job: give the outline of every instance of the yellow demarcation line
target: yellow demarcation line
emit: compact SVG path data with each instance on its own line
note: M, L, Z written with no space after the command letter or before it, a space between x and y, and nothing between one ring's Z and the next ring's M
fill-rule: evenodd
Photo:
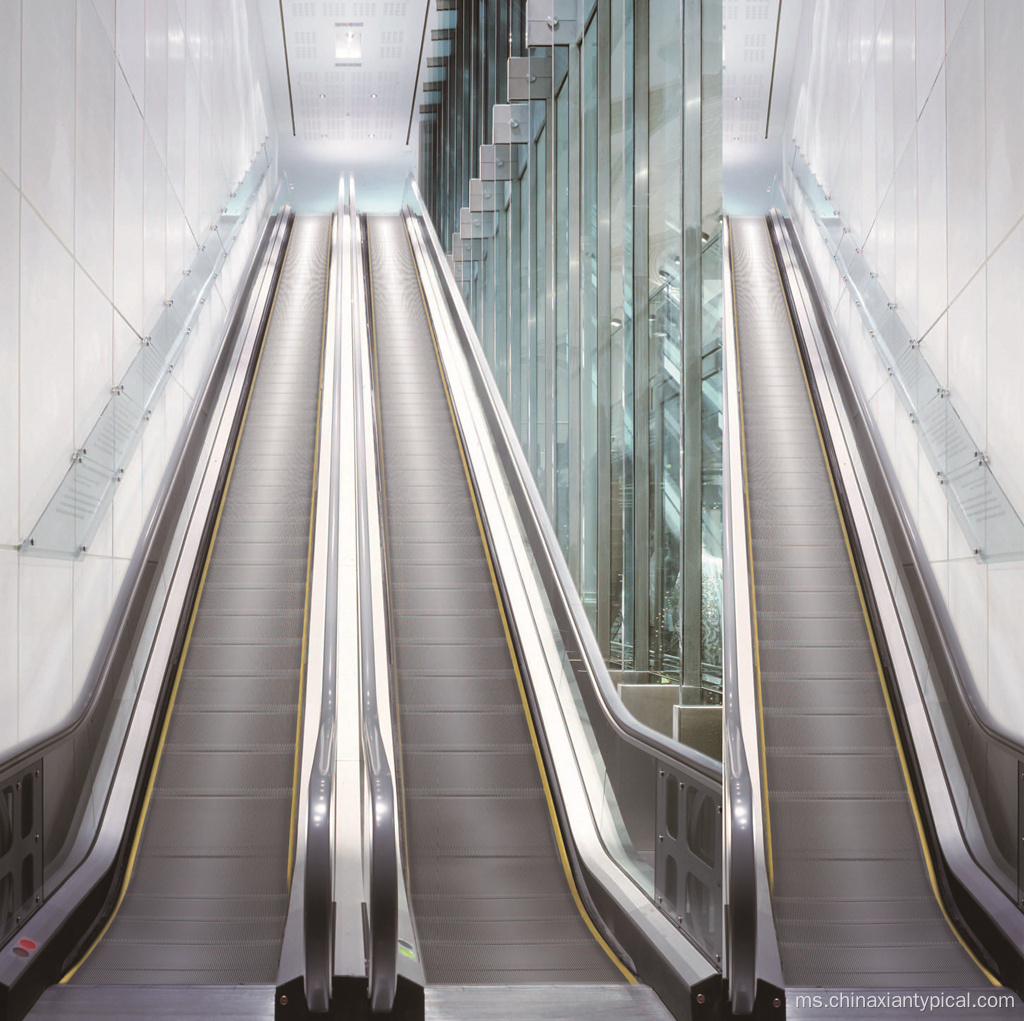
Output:
M303 720L302 708L304 703L305 686L308 669L308 646L311 599L311 577L313 564L315 519L319 477L318 479L321 420L324 383L324 370L329 291L331 272L331 240L333 236L334 218L332 213L328 229L328 251L324 290L320 362L313 462L313 477L310 501L310 518L307 551L307 565L300 667L300 678L297 713L291 808L289 830L289 844L287 864L287 883L290 888L293 874L297 839L297 825Z
M130 883L173 711L211 559L223 512L238 451L262 358L264 348L262 340L238 430L197 590L162 726L141 809L133 837L128 860L116 903L108 919L95 939L80 959L60 980L60 984L66 984L85 962L104 937L112 924L123 901ZM291 237L290 231L282 258L282 271L276 282L267 325L263 332L265 337L271 323Z
M562 867L574 901L580 915L594 938L629 983L638 985L638 980L611 949L594 924L583 904L570 867L535 728L490 551L449 391L436 337L407 227L403 219L426 320L433 344L446 399L487 563L529 731Z
M807 371L801 352L779 265L773 250L773 257L797 355L807 392L813 419L818 437L857 591L901 767L917 830L918 837L932 890L943 917L959 943L988 980L997 987L1002 985L981 962L961 935L948 914L939 889L937 878L895 713L892 704L867 604L838 493Z
M767 775L767 758L763 708L756 591L753 564L753 548L747 467L746 436L743 412L743 394L739 344L739 321L736 300L736 281L733 246L730 242L729 254L732 295L738 402L745 511L747 538L747 562L751 603L756 693L756 708L758 724L758 738L761 768L762 799L765 825L765 849L769 888L771 892L774 888L773 855Z

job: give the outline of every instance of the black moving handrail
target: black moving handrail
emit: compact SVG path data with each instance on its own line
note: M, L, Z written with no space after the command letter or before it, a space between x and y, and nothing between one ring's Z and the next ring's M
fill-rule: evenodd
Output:
M399 870L397 846L397 823L394 780L382 733L376 688L374 617L372 586L373 556L369 531L369 502L371 498L367 482L363 357L366 350L369 328L368 277L364 268L368 256L364 219L356 214L354 188L350 183L349 219L352 237L351 260L353 279L353 374L356 487L360 690L360 735L364 781L367 795L364 805L363 833L367 846L367 905L364 920L369 1000L374 1013L389 1011L394 1002L397 986ZM372 444L380 465L380 440L376 426L376 416L372 416ZM372 494L381 522L383 513L378 484ZM379 565L382 550L376 550Z

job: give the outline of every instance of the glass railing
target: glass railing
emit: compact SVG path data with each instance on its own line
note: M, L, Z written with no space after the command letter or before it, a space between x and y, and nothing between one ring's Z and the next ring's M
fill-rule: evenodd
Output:
M915 429L922 449L932 466L951 509L973 554L981 561L1024 559L1024 523L993 475L981 445L972 438L954 406L949 390L940 383L921 349L921 340L913 336L899 313L898 305L885 291L850 227L846 225L799 150L795 150L791 167L794 182L845 283L901 403Z
M20 553L27 555L79 560L86 554L110 506L130 460L179 360L184 352L212 288L265 183L272 159L265 142L214 224L210 228L148 336L144 337L137 353L81 447L74 452L70 468L42 514L22 544Z

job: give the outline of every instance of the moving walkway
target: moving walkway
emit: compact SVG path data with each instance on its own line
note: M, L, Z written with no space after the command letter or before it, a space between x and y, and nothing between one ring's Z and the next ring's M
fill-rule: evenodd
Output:
M727 232L732 304L727 316L727 470L732 630L726 651L733 697L726 717L734 765L741 756L757 783L752 795L758 821L751 858L759 874L760 929L757 972L790 992L808 990L972 989L987 992L1002 984L1020 989L1022 916L1011 895L983 870L967 849L947 787L957 784L955 767L946 776L934 743L943 740L940 725L922 718L921 674L935 674L955 712L955 691L966 673L939 600L926 589L920 551L866 408L847 370L792 225L775 212L767 218L732 219ZM988 803L970 823L998 811L996 794L1024 756L1002 737L988 733ZM915 630L931 662L914 664L909 650ZM972 717L976 740L986 730Z
M900 659L886 609L846 463L868 460L863 436L849 457L842 411L857 396L827 347L826 323L795 240L781 219L731 225L736 340L726 344L726 386L725 763L716 762L639 724L622 709L436 236L413 190L401 217L359 217L351 190L334 220L272 219L238 299L233 325L179 446L102 657L109 679L80 720L5 766L19 823L11 844L28 864L20 911L0 955L4 1017L38 1016L145 1017L162 1010L280 1018L348 1008L419 1016L636 1017L786 1016L788 990L1014 983L1013 915L953 853L905 683L891 676ZM338 638L342 456L353 458L358 660L347 675ZM356 685L357 747L344 749L340 692ZM360 791L335 782L336 763L349 750L359 762ZM47 849L30 853L38 819Z
M333 220L271 219L236 302L230 330L181 437L102 652L96 693L80 718L7 764L17 832L9 855L23 855L39 822L43 833L5 927L0 969L3 1017L147 1017L172 1012L269 1017L370 1005L467 1018L499 1003L506 1016L715 1016L720 1000L720 765L640 726L621 710L518 447L458 308L432 228L419 216L366 221L345 204ZM350 406L356 417L360 677L338 675L340 607L341 469ZM358 680L360 791L334 784L344 725L335 700ZM341 829L362 831L363 855L342 852ZM678 881L691 875L701 901L690 908ZM700 846L684 869L687 836Z

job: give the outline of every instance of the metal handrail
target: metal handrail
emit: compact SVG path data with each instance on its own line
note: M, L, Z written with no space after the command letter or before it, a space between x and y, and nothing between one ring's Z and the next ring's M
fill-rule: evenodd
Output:
M748 558L746 538L737 357L731 302L731 249L728 222L723 229L723 655L723 687L725 839L725 967L732 1013L740 1015L751 1014L756 999L758 918L756 829L759 821L741 715L742 687L753 688L752 606L746 577ZM742 665L739 652L741 626L745 640ZM745 672L746 686L741 682L740 669Z
M316 743L307 788L307 816L303 887L303 951L306 1004L311 1012L325 1013L329 1010L334 970L335 905L334 896L334 840L333 811L336 762L335 746L336 736L338 639L338 570L339 548L341 416L341 352L344 315L338 313L346 305L340 291L347 259L339 243L344 211L340 208L332 226L332 263L327 271L335 275L329 291L328 322L335 321L330 443L330 464L323 651L320 714Z
M365 926L369 1000L374 1013L391 1010L397 988L399 866L397 847L397 822L394 781L381 728L377 697L373 600L371 580L374 565L369 526L369 502L371 498L367 480L363 359L368 349L368 317L367 282L364 270L365 227L356 213L354 187L350 183L351 253L353 280L352 310L353 320L353 374L356 487L360 690L360 732L363 773L368 795L364 805L364 839L368 841L368 881ZM375 416L371 416L373 445L380 458ZM375 484L373 494L380 515L379 489ZM375 555L380 558L383 552L379 547Z

